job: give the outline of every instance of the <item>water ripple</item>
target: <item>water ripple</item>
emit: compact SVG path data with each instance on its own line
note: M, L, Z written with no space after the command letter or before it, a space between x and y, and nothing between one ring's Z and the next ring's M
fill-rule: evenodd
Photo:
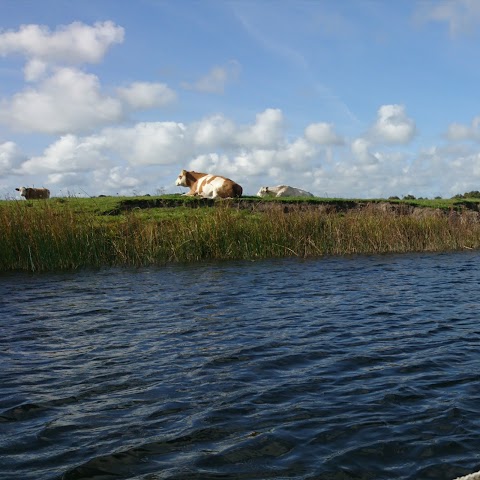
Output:
M477 288L480 278L480 255L473 252L460 254L404 255L220 263L135 270L117 270L45 275L8 274L0 277L0 361L3 367L0 379L0 454L2 480L158 479L404 479L432 478L449 480L479 469L478 438L480 419L479 342Z

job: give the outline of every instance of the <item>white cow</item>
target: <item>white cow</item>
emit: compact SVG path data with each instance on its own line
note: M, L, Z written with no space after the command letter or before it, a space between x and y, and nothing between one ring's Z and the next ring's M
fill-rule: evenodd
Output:
M46 199L50 198L50 193L49 189L43 188L20 187L14 190L19 191L21 196L25 197L26 200L35 199Z
M218 197L223 198L240 197L243 191L241 186L229 179L221 176L191 171L182 170L179 175L176 181L176 185L190 188L189 192L183 195L192 196L200 196L206 198L214 198Z
M258 191L257 196L262 197L272 196L277 197L313 197L314 195L304 190L284 185L278 185L280 186L268 187L263 187Z

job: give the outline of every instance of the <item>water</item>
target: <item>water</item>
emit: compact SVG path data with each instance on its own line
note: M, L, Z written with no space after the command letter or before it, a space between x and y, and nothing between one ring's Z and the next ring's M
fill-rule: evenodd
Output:
M0 476L1 480L157 479L451 479L480 469L480 334L479 315L480 253L453 253L219 263L136 270L118 270L40 275L14 274L0 275Z

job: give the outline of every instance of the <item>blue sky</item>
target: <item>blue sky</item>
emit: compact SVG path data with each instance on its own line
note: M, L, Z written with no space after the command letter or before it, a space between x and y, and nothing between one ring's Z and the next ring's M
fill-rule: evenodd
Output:
M293 1L87 0L0 0L0 197L17 198L17 186L46 186L54 196L72 195L185 193L173 183L182 168L228 176L243 186L244 194L254 195L261 186L287 184L325 197L374 198L412 194L419 197L451 196L480 188L480 2L476 0L343 0Z

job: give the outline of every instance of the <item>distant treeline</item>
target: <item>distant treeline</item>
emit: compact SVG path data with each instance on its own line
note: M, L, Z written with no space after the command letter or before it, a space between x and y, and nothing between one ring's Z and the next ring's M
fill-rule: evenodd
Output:
M478 191L470 191L472 192L467 192L463 194L458 194L451 198L461 199L472 198L480 198L480 192Z

